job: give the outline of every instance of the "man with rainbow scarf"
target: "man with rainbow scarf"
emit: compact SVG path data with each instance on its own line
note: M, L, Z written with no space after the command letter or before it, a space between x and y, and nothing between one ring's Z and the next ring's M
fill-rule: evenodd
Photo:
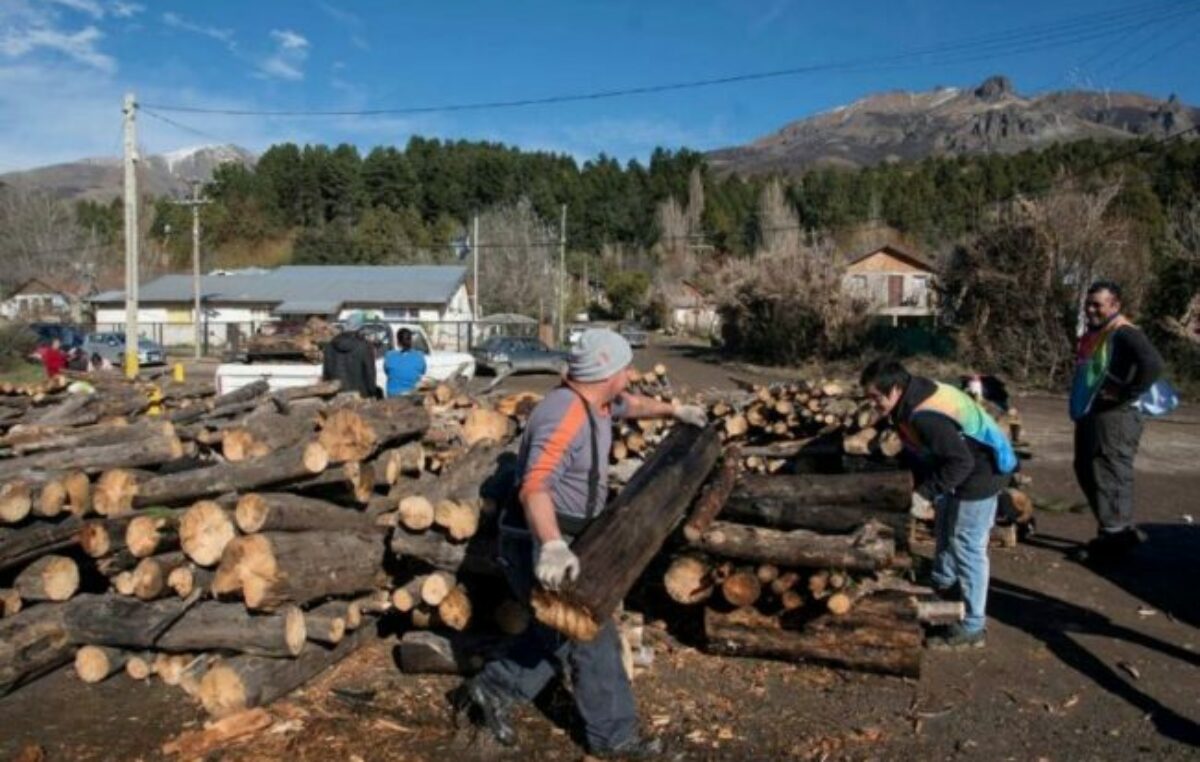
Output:
M1144 334L1121 314L1121 293L1118 284L1100 280L1090 286L1085 303L1086 331L1078 338L1069 414L1075 423L1074 466L1078 482L1099 524L1098 536L1075 554L1076 559L1088 562L1115 561L1143 541L1133 522L1133 493L1134 463L1143 427L1142 414L1135 403L1155 384L1162 372L1163 360Z
M891 419L905 445L906 459L913 471L916 484L913 509L934 507L936 546L932 574L933 586L943 598L962 598L965 608L965 620L928 641L931 648L954 650L983 647L986 642L986 602L989 577L987 546L997 507L997 498L1018 463L1007 436L975 400L956 387L912 375L894 360L877 360L865 369L859 383L880 412Z

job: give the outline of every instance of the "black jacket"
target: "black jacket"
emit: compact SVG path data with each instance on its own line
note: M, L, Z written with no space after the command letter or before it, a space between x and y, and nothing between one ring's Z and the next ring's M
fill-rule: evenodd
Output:
M347 331L338 335L324 348L323 379L341 381L341 391L356 391L365 398L373 398L379 395L377 384L374 351L369 342L354 332Z
M906 451L906 460L913 471L918 485L917 492L930 501L941 495L951 495L963 500L980 500L997 495L1007 484L1010 478L997 470L994 454L989 447L965 436L959 426L946 416L935 414L914 415L915 408L936 391L936 383L923 377L913 377L892 414L893 422L909 424L916 433L925 449L920 458Z
M1116 330L1111 339L1112 354L1104 387L1093 403L1090 413L1101 413L1120 407L1125 407L1144 393L1157 381L1163 371L1163 359L1141 330L1133 326L1125 326Z

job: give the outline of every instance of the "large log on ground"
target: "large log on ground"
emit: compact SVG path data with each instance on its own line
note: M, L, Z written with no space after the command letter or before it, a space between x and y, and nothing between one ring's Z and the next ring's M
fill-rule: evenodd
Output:
M158 433L142 437L133 441L73 449L68 452L45 452L23 457L0 461L0 478L6 478L25 471L67 467L92 473L113 468L156 466L181 457L184 453L183 445L175 435L171 423L159 423Z
M134 504L138 506L161 505L175 505L222 494L258 489L264 486L283 483L322 472L329 463L328 455L322 446L315 442L305 442L277 451L258 459L237 463L223 463L209 468L172 474L148 479L138 484Z
M199 699L206 710L214 716L222 717L247 708L269 704L307 682L351 653L371 638L373 628L362 628L345 636L337 646L331 649L310 641L295 659L274 659L247 655L231 658L216 665L205 674L199 687Z
M101 645L125 648L152 648L159 636L184 614L195 601L195 597L187 599L169 598L146 602L130 597L115 595L82 594L58 607L66 629L73 643Z
M390 541L391 550L397 557L417 559L437 569L457 573L461 571L494 576L499 570L494 558L496 541L492 526L482 530L466 542L455 542L439 531L410 531L398 525L393 529Z
M37 522L16 528L0 528L0 571L19 566L52 552L72 547L79 543L79 532L83 526L83 522L73 516L55 523L47 522Z
M52 450L60 450L122 443L160 434L164 428L163 422L154 420L144 420L131 424L121 419L110 422L104 422L91 426L74 429L57 429L49 430L38 428L28 431L10 434L4 441L16 455L26 455L37 452Z
M235 512L237 525L242 532L248 534L259 532L291 532L325 530L370 531L376 529L374 517L368 513L356 511L322 500L289 493L251 493L239 498Z
M287 606L272 614L251 614L241 604L207 601L195 605L158 638L154 646L160 650L178 652L224 651L270 657L293 657L301 653L306 639L305 615L295 606Z
M540 621L574 639L591 640L627 593L679 520L706 479L720 453L720 441L715 427L677 426L606 511L589 526L575 543L573 549L580 561L581 576L558 592L536 589L533 598L534 613Z
M227 546L213 583L214 594L223 595L241 592L248 608L258 610L272 610L287 603L302 603L333 595L347 595L372 590L382 570L384 546L377 533L333 532L316 531L291 533L262 533L236 538Z
M705 630L709 651L720 655L776 658L792 661L814 661L863 670L912 677L919 677L922 648L922 629L915 619L915 605L909 603L911 615L902 615L891 601L883 601L873 605L868 601L862 601L854 611L842 616L826 614L809 621L800 629L789 629L779 618L765 615L752 608L739 609L728 613L705 609Z
M214 410L252 402L269 392L269 384L265 379L261 379L238 389L216 397L201 404L178 410L170 414L169 420L179 424L190 423L200 419Z
M874 522L867 523L850 535L824 535L805 530L784 531L715 521L693 546L717 556L790 567L825 568L837 568L849 570L870 571L886 567L895 555L895 540L890 530Z

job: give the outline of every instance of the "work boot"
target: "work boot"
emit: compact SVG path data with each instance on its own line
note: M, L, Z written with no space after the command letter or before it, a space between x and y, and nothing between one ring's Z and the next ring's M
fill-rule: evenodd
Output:
M512 724L509 714L513 702L490 687L476 680L470 680L458 688L452 698L452 703L456 714L465 713L473 724L487 729L497 742L505 746L515 746L517 741L515 729Z
M1085 546L1075 549L1071 554L1072 559L1081 563L1092 565L1102 565L1116 562L1122 559L1145 540L1145 534L1134 527L1117 532L1102 532Z
M602 759L625 759L634 760L653 759L663 755L665 748L662 739L655 737L634 736L635 737L614 747L590 750L590 756Z
M949 626L942 634L929 637L926 642L927 647L933 650L940 650L957 651L983 648L986 644L986 630L968 631L959 624Z

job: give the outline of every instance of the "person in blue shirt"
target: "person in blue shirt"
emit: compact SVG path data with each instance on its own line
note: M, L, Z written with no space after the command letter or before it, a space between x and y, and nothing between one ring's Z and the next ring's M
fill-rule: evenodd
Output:
M406 328L398 330L397 339L400 348L390 351L385 355L384 368L387 378L387 396L392 397L410 392L416 388L426 372L426 357L421 351L413 349L413 332Z

